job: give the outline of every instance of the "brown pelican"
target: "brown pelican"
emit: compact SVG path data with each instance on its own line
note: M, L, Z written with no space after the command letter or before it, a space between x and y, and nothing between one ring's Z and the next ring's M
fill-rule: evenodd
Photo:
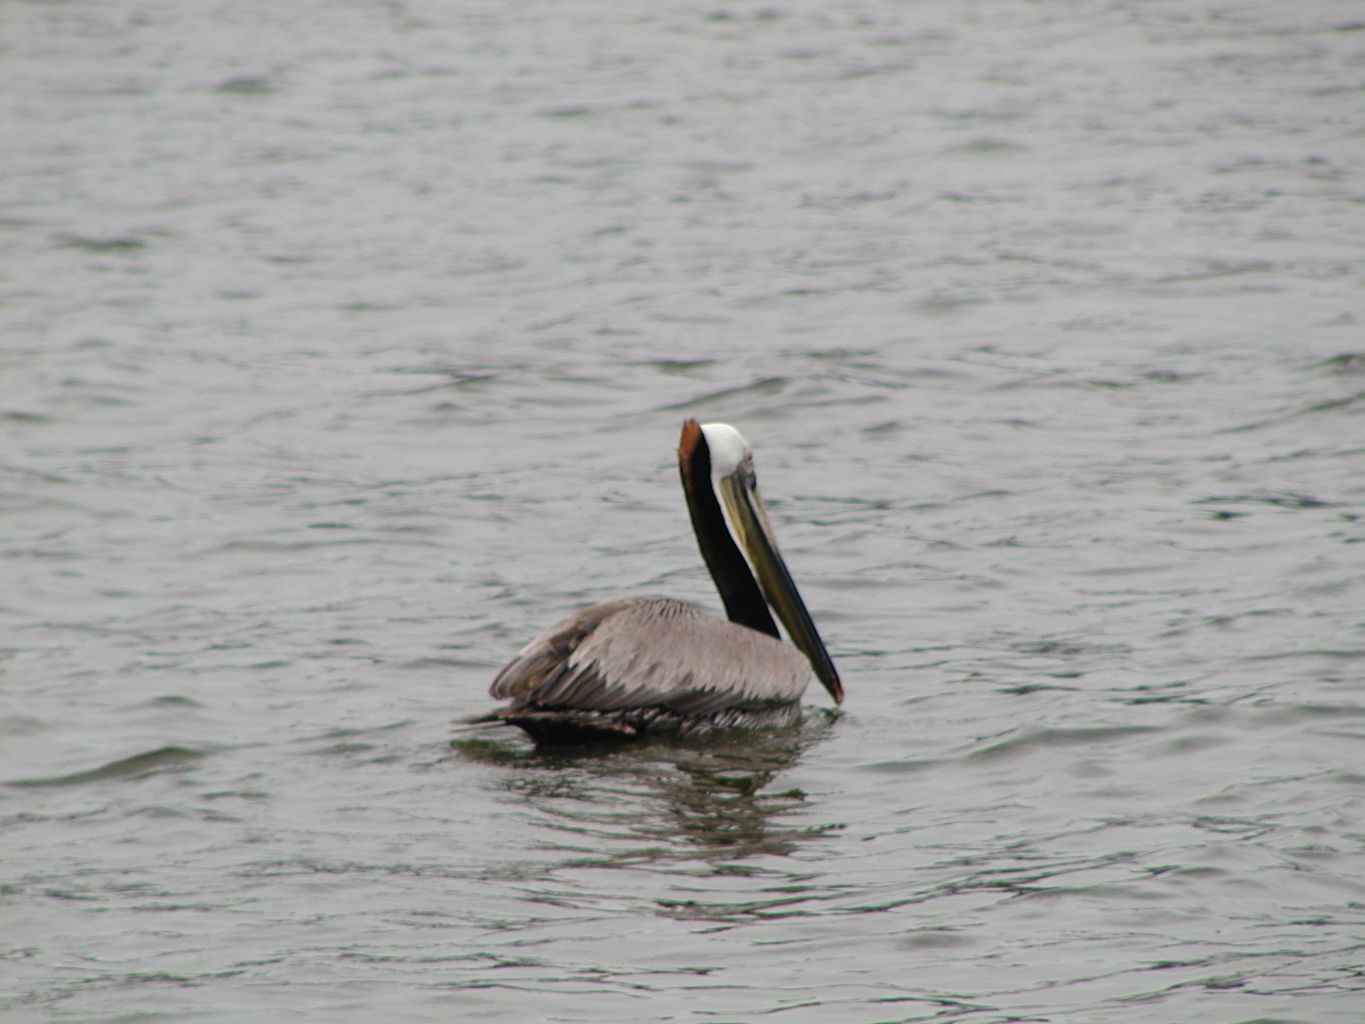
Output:
M779 552L757 488L751 450L740 433L729 424L684 422L678 454L683 489L701 553L723 602L729 622L709 616L695 606L666 598L630 597L584 607L531 642L492 681L490 693L511 703L470 721L514 723L541 743L630 738L647 734L684 735L719 729L785 723L798 716L801 696L814 675L838 703L843 693L840 679ZM782 642L768 605L783 623L794 646Z

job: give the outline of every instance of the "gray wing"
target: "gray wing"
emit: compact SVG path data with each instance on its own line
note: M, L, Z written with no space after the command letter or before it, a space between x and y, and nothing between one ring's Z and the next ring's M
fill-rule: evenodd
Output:
M802 653L768 635L706 615L692 605L665 599L634 598L588 606L536 639L496 676L489 690L494 697L512 699L516 705L609 711L661 706L683 715L703 715L730 708L762 707L799 701L813 674Z

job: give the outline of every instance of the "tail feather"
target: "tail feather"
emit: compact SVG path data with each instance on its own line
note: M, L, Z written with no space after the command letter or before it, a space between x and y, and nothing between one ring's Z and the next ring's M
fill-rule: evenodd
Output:
M463 725L508 724L522 728L537 744L563 744L627 740L640 736L640 730L633 725L606 717L599 712L569 709L532 709L523 707L497 709L464 719Z

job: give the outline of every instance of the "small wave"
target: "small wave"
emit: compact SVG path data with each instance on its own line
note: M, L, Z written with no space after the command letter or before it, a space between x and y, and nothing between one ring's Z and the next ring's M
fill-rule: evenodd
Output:
M694 396L686 400L657 407L655 411L660 412L683 411L704 407L716 402L742 396L769 394L781 392L792 382L785 376L767 376L755 379L743 385L725 388Z
M1218 430L1213 433L1224 435L1257 430L1291 421L1298 418L1342 411L1358 411L1358 407L1365 403L1365 392L1331 398L1315 402L1284 413Z
M1160 727L1150 726L1113 726L1066 729L1031 729L1004 740L971 752L967 756L973 760L995 759L1049 747L1066 746L1102 742L1158 731Z
M147 243L145 239L132 235L126 235L99 237L75 234L64 234L56 237L55 241L60 247L75 248L100 253L133 251L146 247Z
M1315 365L1319 368L1335 374L1347 375L1352 374L1365 374L1365 352L1350 352L1340 354L1322 361Z
M1270 492L1266 491L1232 495L1221 495L1193 500L1192 505L1260 503L1283 508L1301 509L1335 507L1339 504L1307 494L1296 492Z
M11 787L52 787L69 786L120 778L139 778L185 766L207 755L206 751L177 746L167 746L107 763L96 768L55 777L12 780L4 784Z

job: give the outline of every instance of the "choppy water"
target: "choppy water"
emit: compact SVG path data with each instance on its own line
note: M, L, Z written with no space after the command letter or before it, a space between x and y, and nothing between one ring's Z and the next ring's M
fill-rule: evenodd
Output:
M1053 2L689 4L583 3L201 4L76 0L6 5L0 75L4 514L0 701L0 1012L6 1021L446 1020L903 1022L1359 1021L1365 1004L1365 336L1365 20L1357 3ZM688 533L671 454L684 415L735 422L750 438L785 552L842 670L850 697L837 717L816 701L800 728L700 743L545 755L513 736L451 740L451 720L485 709L488 678L519 645L577 604L632 590L716 603Z

